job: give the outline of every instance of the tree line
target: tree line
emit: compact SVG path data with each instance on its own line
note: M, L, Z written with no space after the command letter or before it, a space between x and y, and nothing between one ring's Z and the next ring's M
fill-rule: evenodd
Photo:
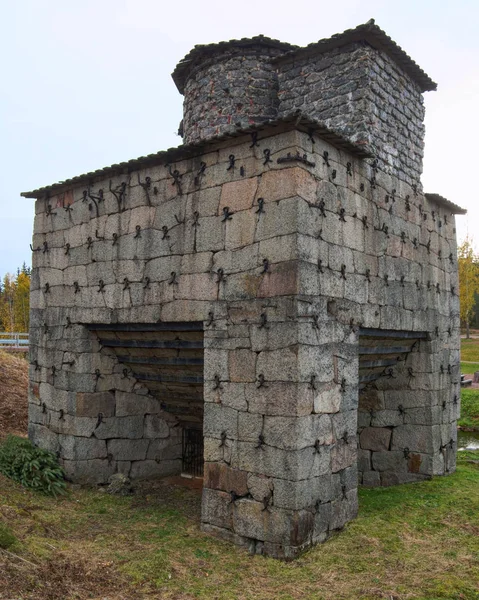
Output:
M28 332L29 327L30 291L31 268L24 263L21 268L18 268L15 275L7 273L0 282L0 331L19 332Z
M473 241L467 236L463 243L458 246L459 293L460 305L460 317L462 326L466 328L466 335L469 339L470 331L470 327L479 328L479 255L474 252Z

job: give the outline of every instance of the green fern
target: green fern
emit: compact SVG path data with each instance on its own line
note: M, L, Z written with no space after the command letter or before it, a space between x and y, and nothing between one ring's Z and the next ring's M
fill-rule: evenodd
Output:
M25 487L49 495L56 496L65 493L66 489L64 478L64 473L54 454L34 446L29 440L15 436L9 435L4 442L0 444L0 473L20 483Z

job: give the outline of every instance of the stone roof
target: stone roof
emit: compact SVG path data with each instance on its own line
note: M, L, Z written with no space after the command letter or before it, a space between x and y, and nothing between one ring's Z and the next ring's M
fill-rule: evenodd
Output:
M365 41L373 47L384 52L405 71L420 88L422 92L437 90L437 85L419 66L414 60L375 23L374 18L366 23L333 36L288 52L281 56L274 59L275 62L289 61L308 56L312 56L358 41Z
M236 48L246 48L256 46L260 46L266 48L281 50L283 52L288 52L297 48L297 46L261 35L250 38L243 38L239 40L234 40L224 41L217 43L202 45L195 45L193 49L179 62L172 73L172 77L179 91L183 94L186 81L192 69L206 58L219 54L229 49Z
M458 205L448 200L442 196L436 193L425 193L425 197L430 201L435 203L444 208L448 210L453 214L457 214L464 215L467 213L467 210L462 208Z
M229 133L223 134L199 143L180 146L109 166L27 192L22 192L21 196L27 198L39 198L84 183L88 184L99 179L132 172L141 168L174 162L198 156L214 144L234 138L268 129L272 130L283 125L290 129L296 129L313 132L320 138L330 143L337 148L347 151L360 158L368 158L372 156L368 149L359 144L353 143L341 134L308 117L304 116L300 113L294 112L279 119L271 120L243 129L238 129Z

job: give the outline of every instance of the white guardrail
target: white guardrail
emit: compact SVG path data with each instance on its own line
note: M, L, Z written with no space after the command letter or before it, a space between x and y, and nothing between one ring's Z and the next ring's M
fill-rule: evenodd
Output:
M29 345L29 333L7 332L0 332L0 348L4 348L22 350L27 350Z

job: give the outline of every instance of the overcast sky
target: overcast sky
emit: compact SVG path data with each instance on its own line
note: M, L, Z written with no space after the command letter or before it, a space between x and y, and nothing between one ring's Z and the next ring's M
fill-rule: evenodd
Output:
M27 191L95 169L181 144L181 139L175 133L182 115L182 99L170 76L177 62L195 45L262 34L302 46L373 19L439 84L437 92L426 92L426 145L423 182L425 191L436 192L469 210L467 217L457 217L459 239L470 233L479 244L479 207L476 177L479 173L476 145L479 139L478 111L479 107L479 2L475 0L400 0L343 0L334 2L322 0L184 0L180 1L146 0L12 0L2 5L0 101L0 145L2 172L0 183L0 277L24 263L31 264L30 244L33 221L33 201L19 197L20 191Z

